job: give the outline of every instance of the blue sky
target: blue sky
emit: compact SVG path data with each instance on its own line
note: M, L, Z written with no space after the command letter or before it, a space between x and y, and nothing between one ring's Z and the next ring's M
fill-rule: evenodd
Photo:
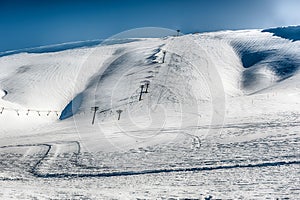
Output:
M97 39L104 39L121 32L130 29L144 27L159 27L173 29L180 29L183 33L200 32L229 29L265 28L300 24L300 1L296 0L97 0L72 0L42 0L38 1L28 0L0 0L0 51L10 50L52 44L74 41Z

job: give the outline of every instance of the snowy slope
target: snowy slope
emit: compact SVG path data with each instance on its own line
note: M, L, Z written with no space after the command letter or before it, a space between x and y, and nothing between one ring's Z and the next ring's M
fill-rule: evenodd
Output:
M299 171L299 127L300 101L299 41L278 37L267 31L253 30L243 30L184 35L179 37L127 39L103 43L97 46L99 41L93 41L18 51L0 54L0 175L1 187L0 198L19 198L21 194L23 198L71 199L81 198L128 199L195 199L212 195L215 199L263 198L286 198L294 199L299 196L297 183ZM93 111L91 107L98 107L93 125Z
M167 104L172 110L183 114L182 110L190 110L195 115L207 115L207 118L212 118L214 114L213 107L219 104L227 98L265 91L269 87L280 88L289 87L289 93L294 94L298 89L297 76L299 60L297 55L299 51L299 42L294 42L274 36L270 33L263 32L256 30L248 30L244 31L228 31L190 35L160 39L143 39L104 45L43 53L23 53L0 57L1 70L0 85L2 91L1 107L5 108L1 119L4 123L6 113L33 124L39 124L24 116L34 116L38 120L50 122L57 119L57 115L64 119L77 112L88 112L92 106L100 106L100 111L109 110L114 113L117 108L125 110L128 105L135 104L128 109L135 111L131 114L137 116L142 115L142 107L156 107L161 104L165 107ZM137 102L140 86L149 81L151 92L147 96L148 102ZM204 110L199 110L203 102L209 102ZM165 64L161 61L165 50ZM162 93L169 98L167 99L162 98ZM217 108L218 112L224 112L221 108ZM13 129L20 128L13 125ZM67 107L62 116L63 109ZM285 86L287 81L290 86ZM208 119L205 123L210 123ZM15 115L16 111L19 115Z

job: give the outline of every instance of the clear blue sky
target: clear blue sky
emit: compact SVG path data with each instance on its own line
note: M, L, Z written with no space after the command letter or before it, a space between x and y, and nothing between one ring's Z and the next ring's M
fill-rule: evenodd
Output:
M300 0L97 0L41 0L37 1L29 0L0 0L0 51L10 50L73 41L95 39L104 39L118 33L129 29L141 27L160 27L172 29L180 29L183 33L212 31L216 30L229 29L262 28L300 24Z

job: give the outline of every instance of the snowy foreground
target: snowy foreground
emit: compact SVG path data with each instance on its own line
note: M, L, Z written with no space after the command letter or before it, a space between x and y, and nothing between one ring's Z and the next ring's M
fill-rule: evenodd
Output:
M259 30L246 30L196 34L176 37L112 40L99 45L90 45L79 47L46 52L22 52L3 54L0 59L0 199L277 199L300 199L300 70L300 43ZM92 107L98 107L92 124L94 112Z

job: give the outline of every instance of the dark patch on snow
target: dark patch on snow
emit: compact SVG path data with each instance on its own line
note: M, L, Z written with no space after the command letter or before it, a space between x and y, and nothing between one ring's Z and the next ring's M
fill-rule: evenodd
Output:
M296 57L292 54L286 52L282 52L281 49L276 49L276 44L274 48L273 44L267 44L270 46L256 46L252 46L251 43L237 42L233 42L233 46L235 50L239 56L243 65L246 69L243 73L243 78L242 82L244 87L252 87L250 86L257 83L261 80L265 79L264 75L258 72L260 68L264 67L268 70L272 72L277 76L279 81L284 80L284 79L293 75L299 70L300 59Z
M130 76L136 74L134 73L130 73L125 76Z
M209 171L219 170L234 169L253 168L276 167L288 165L299 165L300 161L296 160L297 161L287 161L269 162L250 164L252 163L246 164L236 164L230 165L208 166L199 167L183 168L179 168L157 169L150 170L134 171L120 171L114 172L92 173L45 173L47 174L36 173L32 174L36 177L45 178L68 178L97 177L111 177L126 176L143 175L152 174L165 173L186 172Z
M244 88L248 88L252 87L255 83L257 83L260 78L257 74L255 70L245 70L242 74L242 85Z
M284 56L274 61L271 61L270 63L274 72L276 73L276 75L282 78L285 78L294 74L299 68L299 59L298 61L287 56Z
M247 68L248 68L264 60L269 56L271 55L271 52L267 51L255 52L245 51L241 51L240 53L241 57L241 61L242 61L244 67Z
M30 66L22 66L17 69L17 74L20 74L28 72L30 70Z
M7 90L2 90L4 94L2 97L0 96L3 100L4 98L8 93Z
M149 79L150 79L154 77L155 76L150 75L152 76L148 76L144 78Z
M82 102L83 98L83 94L81 93L79 94L72 100L71 100L63 110L60 117L58 118L61 120L62 120L72 117L78 110Z
M124 52L126 48L118 48L118 50L117 48L113 54L114 55L118 55Z
M240 42L233 42L232 45L239 56L241 60L244 67L245 68L249 68L262 61L265 60L276 53L276 51L275 50L266 48L266 50L258 50L253 47L251 47L248 43Z
M294 41L296 41L300 40L300 26L291 26L287 27L283 27L273 28L262 30L262 32L268 32L273 33L274 36L276 36L280 37Z
M161 50L159 47L158 49L154 49L152 52L152 54L146 59L152 61L156 60L157 56L157 52L158 54Z
M132 55L129 53L124 53L124 54L120 56L116 59L106 68L101 77L101 79L104 79L109 76L113 74L117 70L121 70L119 69L123 66L121 65L126 62Z

